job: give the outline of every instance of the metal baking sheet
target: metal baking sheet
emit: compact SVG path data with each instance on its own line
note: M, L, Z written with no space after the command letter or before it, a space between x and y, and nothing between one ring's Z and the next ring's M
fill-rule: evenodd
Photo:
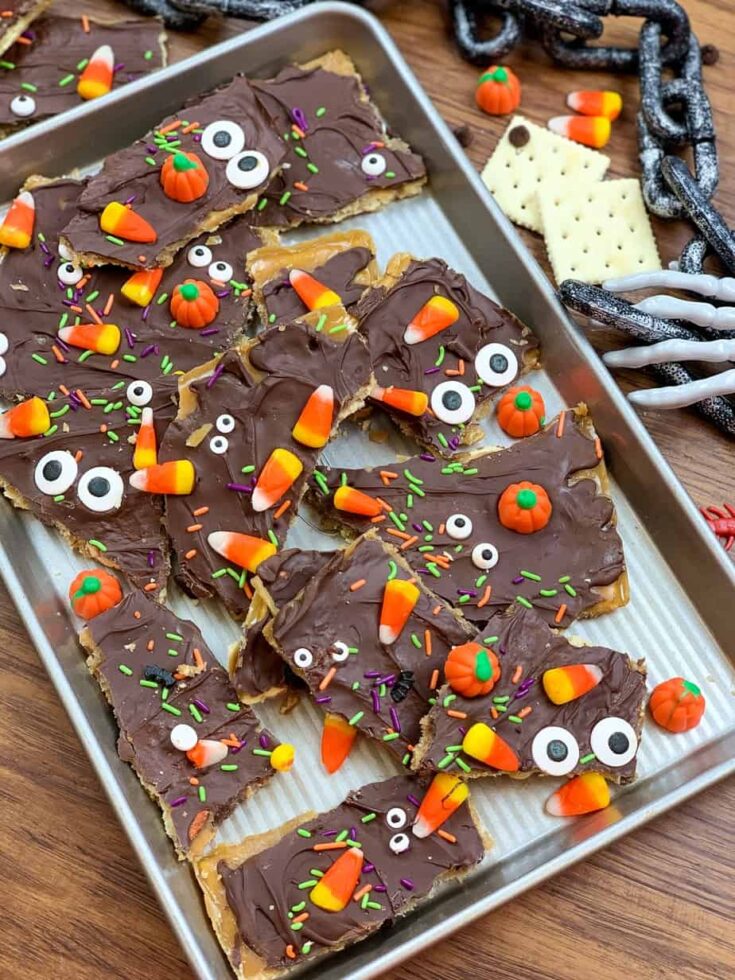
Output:
M125 145L182 102L241 71L266 77L288 61L308 59L337 46L353 56L390 123L427 158L431 186L422 196L345 224L372 232L382 265L397 250L441 256L530 324L543 343L545 371L533 374L532 383L544 392L550 415L563 406L587 401L605 447L630 573L632 600L627 608L571 628L580 636L646 657L653 680L686 673L702 685L709 706L700 727L675 738L647 724L639 754L639 780L616 795L609 809L568 823L544 816L542 804L555 782L487 780L473 783L473 797L496 846L484 863L461 884L447 888L392 929L293 974L325 980L367 980L735 770L735 643L732 636L735 571L581 332L566 315L544 275L492 200L385 32L369 14L340 3L325 2L212 48L108 97L102 105L88 104L6 140L0 149L0 200L10 199L25 176L38 172L50 176L98 165L97 157ZM143 866L199 978L223 980L231 974L207 921L198 889L187 865L177 862L155 806L141 788L131 769L116 757L114 720L81 657L65 594L69 580L84 565L54 533L3 501L0 505L0 572ZM393 762L375 746L362 743L335 777L317 779L321 718L308 703L284 718L273 703L256 709L264 722L282 739L298 744L298 762L291 774L278 776L221 827L218 839L230 841L274 827L305 809L335 806L349 789L393 773ZM222 660L238 629L214 603L193 603L173 586L169 601L179 614L195 619ZM357 465L388 461L406 445L396 440L378 447L350 428L324 452L329 462ZM287 544L333 548L334 540L313 530L307 513L293 527ZM491 420L486 427L491 444L507 441ZM313 230L287 235L287 242L320 233Z

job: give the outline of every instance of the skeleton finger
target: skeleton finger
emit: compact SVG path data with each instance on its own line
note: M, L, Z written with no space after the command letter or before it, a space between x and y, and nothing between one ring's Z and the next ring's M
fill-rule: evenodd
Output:
M688 382L684 384L667 387L650 389L632 392L628 396L629 400L638 407L653 409L674 409L688 406L709 398L728 395L735 393L735 369L711 377Z
M714 362L735 361L735 340L724 340L708 342L670 340L651 345L608 352L602 355L604 362L611 368L637 368L674 361L691 361Z
M641 273L619 278L610 279L603 283L603 288L615 293L631 291L647 288L680 289L721 301L735 301L735 278L729 277L720 278L707 274L689 274L673 269Z
M735 329L735 307L722 307L718 308L708 303L691 302L661 294L649 297L635 304L636 308L657 317L665 319L682 319L701 327L730 330Z

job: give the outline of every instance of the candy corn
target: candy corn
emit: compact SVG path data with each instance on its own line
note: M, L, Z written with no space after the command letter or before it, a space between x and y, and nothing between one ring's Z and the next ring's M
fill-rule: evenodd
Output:
M121 333L118 325L92 323L67 326L62 328L58 332L58 337L65 343L75 347L105 355L112 355L118 350L121 339Z
M133 457L133 465L136 470L142 470L157 465L157 443L152 410L149 406L142 409L141 423L138 429L136 439Z
M402 389L391 386L387 388L376 387L371 393L371 397L390 407L414 416L420 416L424 414L428 406L428 395L424 392Z
M586 772L573 778L553 793L548 799L545 806L546 811L553 816L570 816L588 813L603 809L610 804L610 789L605 779L600 773Z
M289 274L289 280L291 285L304 304L310 311L322 309L340 303L341 299L338 294L305 271L297 269L292 269Z
M447 298L437 295L428 300L407 326L404 335L405 342L412 345L426 340L445 329L456 321L459 316L459 311L455 304Z
M38 397L33 397L0 414L0 439L26 438L41 435L49 429L51 422L46 403Z
M189 495L193 490L196 476L195 469L191 461L185 459L156 464L139 470L130 476L129 481L131 486L141 491L152 493L168 495Z
M359 516L372 517L376 516L382 512L382 507L379 502L362 491L346 486L341 486L334 492L333 503L336 509Z
M406 624L418 600L420 592L416 585L406 580L393 579L386 582L380 616L379 639L381 644L388 645L395 643Z
M351 726L340 714L327 713L324 720L321 742L321 759L326 771L330 774L338 771L349 754L356 738L357 730L355 726Z
M508 772L517 772L520 767L520 762L514 750L489 726L482 722L478 722L471 726L465 735L462 744L462 750L469 756L497 770Z
M600 149L608 143L611 133L611 124L609 119L601 116L559 116L548 120L547 126L552 132L589 147Z
M456 776L445 773L439 773L433 779L420 804L413 826L413 834L420 838L426 838L436 831L465 802L469 795L468 786Z
M95 50L80 77L77 86L77 92L82 99L89 100L108 94L112 90L114 64L115 64L113 51L109 45L102 45Z
M321 448L326 445L332 428L334 413L334 392L331 386L324 384L317 387L308 398L292 431L293 438L301 444L311 448Z
M228 756L228 747L220 741L205 739L197 741L196 745L191 749L186 752L187 757L192 764L200 769L208 768L221 762Z
M134 273L121 287L121 293L130 301L139 306L144 307L150 304L160 284L163 273L162 269L155 268Z
M292 768L295 760L295 749L293 745L289 743L282 743L271 752L270 761L271 766L277 771L286 772Z
M217 531L209 534L208 543L213 550L234 564L249 571L254 573L261 562L276 553L276 546L270 541L242 533L230 531Z
M252 494L251 501L253 509L257 512L265 511L277 503L292 486L303 470L303 464L293 453L286 449L278 448L272 452L261 471Z
M599 116L614 122L619 116L623 106L621 94L613 91L578 91L569 93L567 97L567 105L572 109L586 116Z
M32 194L27 191L22 191L13 201L0 227L0 245L11 248L26 249L30 244L32 239L35 221L35 204Z
M325 911L332 912L339 912L346 908L351 899L359 881L364 861L363 851L357 847L347 847L340 855L310 892L310 899L313 904Z
M141 243L153 243L157 241L157 234L154 228L141 216L130 207L117 202L111 202L105 207L100 216L99 222L101 230L105 233L127 241Z
M563 705L578 698L592 690L601 681L603 674L601 668L592 664L576 664L550 669L545 671L542 678L543 687L549 699L556 705Z

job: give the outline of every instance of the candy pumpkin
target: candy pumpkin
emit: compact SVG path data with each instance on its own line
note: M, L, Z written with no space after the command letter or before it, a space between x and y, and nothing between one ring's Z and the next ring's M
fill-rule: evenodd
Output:
M202 197L206 192L209 182L209 176L200 158L194 153L177 152L166 159L160 171L160 182L165 195L172 200L183 203L190 203Z
M543 486L524 481L508 486L502 493L498 502L498 513L500 522L504 527L522 534L529 534L540 530L548 524L552 511L552 505Z
M445 678L454 692L468 698L476 697L488 694L492 689L500 676L500 668L497 656L492 650L475 642L468 642L452 649L448 655L445 665Z
M497 409L497 417L500 427L509 435L515 438L520 438L534 434L539 431L544 422L545 408L543 399L539 392L528 386L510 388L499 401Z
M649 699L649 708L654 721L660 726L670 732L677 733L688 731L698 725L705 711L706 702L698 686L680 677L674 677L657 685Z
M493 65L479 77L475 93L475 98L478 106L485 112L491 115L506 115L515 111L520 104L521 94L521 85L516 75L509 68Z
M107 571L94 569L81 571L73 580L69 589L69 597L74 612L83 619L89 620L111 608L121 601L123 594L119 581L116 577Z
M184 283L175 287L170 304L170 309L173 317L180 326L199 330L213 322L219 312L219 301L210 287L202 281L187 279Z

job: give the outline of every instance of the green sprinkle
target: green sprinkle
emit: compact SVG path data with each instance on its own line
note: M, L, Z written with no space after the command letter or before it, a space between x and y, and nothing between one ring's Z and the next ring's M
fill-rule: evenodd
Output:
M318 174L319 173L319 169L316 165L311 162L309 162L306 166L309 171L314 174Z
M294 931L299 931L304 928L303 927L303 922L292 922L290 928Z
M554 589L541 589L538 594L543 597L553 597L558 594L558 590Z
M405 526L403 522L399 516L393 511L389 511L388 516L398 529L405 532Z
M407 752L402 758L401 762L404 767L409 765L411 757L410 758L410 753Z
M444 360L446 351L444 345L440 345L439 350L439 355L437 359L433 364L438 367L441 366Z
M427 562L426 567L432 576L436 578L440 578L441 574L435 562Z
M184 640L183 636L177 633L171 632L167 632L165 635L166 638L170 640L180 642Z
M448 443L443 433L439 432L437 435L437 439L443 448L448 448Z
M309 940L301 946L301 953L306 955L310 952L313 945L313 941Z
M523 720L523 719L516 715L508 715L508 720L515 724L522 724Z
M156 689L158 688L158 685L153 681L145 679L141 679L139 682L140 686Z
M179 651L175 649L171 648L167 650L167 654L170 656L174 657L178 657L179 655Z
M378 910L382 910L382 905L376 902L369 900L366 906L369 909Z
M462 751L462 745L461 744L457 745L451 745L445 746L445 752L450 753L456 753Z
M200 785L198 788L198 797L201 803L206 802L206 790L204 786Z
M521 605L529 609L533 608L532 603L523 596L516 596L516 601Z
M60 87L64 87L74 81L75 77L73 74L68 74L61 79L58 83Z
M410 639L413 645L418 649L422 649L422 644L418 637L415 633L411 633Z
M36 362L45 365L49 362L41 355L37 353L33 353L31 356Z
M324 495L327 496L329 495L329 489L327 481L323 474L319 471L315 471L313 476L315 481Z
M580 758L579 763L586 764L594 760L596 757L595 753L590 753Z
M374 811L370 813L366 814L361 818L361 823L368 823L375 819L376 819L377 815Z
M16 67L15 63L11 62L7 60L0 60L0 68L8 70L14 70Z
M321 313L319 317L315 327L315 332L321 332L327 320L327 314Z
M169 689L166 687L164 687L161 692L161 700L163 701L167 701L169 696Z
M163 305L163 304L166 300L167 299L169 294L167 292L163 292L156 300L156 305Z
M419 546L417 550L421 553L429 552L433 550L433 546L429 544L430 545L423 545Z
M64 404L61 408L56 411L49 414L51 418L58 418L63 416L70 411L70 404Z
M264 210L268 203L268 199L267 198L262 198L258 203L257 208L258 212Z
M478 578L475 583L475 588L479 588L483 587L486 581L488 576L485 574L481 574Z
M165 710L174 715L178 717L182 714L181 710L174 706L164 702L162 705L163 710Z
M105 235L106 240L107 240L113 244L120 246L122 246L125 244L123 240L115 236L109 235Z
M315 878L319 879L320 878L324 876L324 872L320 870L316 869L310 869L309 873Z
M106 434L108 438L111 442L116 443L119 441L119 437L117 433L108 430Z
M496 704L502 704L508 702L511 696L507 695L505 696L494 696L492 700Z
M408 494L406 498L406 505L408 509L412 509L414 503L413 494Z
M576 597L577 593L575 589L569 584L565 584L564 587L565 591L572 597Z
M221 771L230 772L237 771L240 767L236 764L224 764L220 766Z
M564 584L569 582L571 581L571 577L569 575L565 575L558 579L559 584Z
M395 561L389 560L388 565L389 563L389 567L388 582L396 578L397 572L397 565Z
M465 604L471 601L471 596L467 594L464 594L459 597L458 604Z
M297 887L299 890L303 890L314 887L317 883L317 879L312 879L299 883Z
M261 749L252 749L252 754L257 756L264 757L271 757L271 752L267 750Z
M60 318L58 326L59 330L63 328L67 324L69 317L68 313L64 312Z
M149 50L145 51L143 56L145 60L150 61L148 60L152 60L153 56L153 52L152 50Z
M277 549L279 546L279 542L277 537L273 530L269 528L268 533L268 537L271 542Z
M326 108L322 106L319 106L315 111L315 115L318 119L319 118L323 117L326 113Z
M342 830L335 838L335 842L339 843L345 840L348 836L348 830Z
M347 324L339 324L330 328L328 332L330 335L345 331L347 328Z
M358 681L354 681L351 687L351 690L355 691L360 689L360 682Z
M127 676L132 676L133 672L131 668L124 664L120 664L118 668L120 672Z
M475 475L479 472L478 468L474 467L472 468L468 468L463 470L463 475L468 475L470 476Z
M203 719L202 715L194 704L189 704L189 711L194 718L197 723L201 723Z
M446 754L443 759L438 762L437 767L441 769L447 768L454 760L454 756L451 754Z
M90 400L90 404L97 406L103 406L108 404L108 400L103 398L94 398Z
M383 741L392 741L400 737L398 732L395 732L384 735L382 738Z
M235 581L239 583L240 575L234 568L228 567L226 570L227 574Z
M542 580L540 575L524 570L520 570L520 575L525 578L534 581L539 582Z
M135 355L128 353L124 353L122 359L127 362L132 363L137 362L137 358Z
M367 907L367 904L369 900L369 893L365 893L367 894L364 894L361 900L361 907L364 911Z
M34 84L28 82L24 82L20 84L20 88L25 90L31 92L35 93L38 89Z
M297 834L304 838L311 838L313 833L303 828L297 828Z
M407 480L416 484L420 486L424 484L424 481L417 477L415 477L407 468L402 471Z
M292 195L292 192L287 190L283 194L279 200L279 205L285 205L288 201Z
M100 294L99 290L95 290L87 296L85 302L91 303L98 298Z
M271 313L268 318L269 325L275 322L277 318L275 313Z
M298 155L304 158L308 158L308 154L306 150L305 150L300 146L294 146L294 152Z
M255 471L256 467L254 465L250 464L243 467L242 466L241 472L244 474L249 474Z
M235 712L239 712L241 707L239 703L230 702L225 705L229 711Z
M351 727L357 725L364 715L364 711L358 711L349 721L348 723Z
M462 758L458 756L455 760L456 764L466 773L471 772L471 768Z
M62 502L66 499L65 498L64 494L60 494L53 497L54 502L58 503Z
M107 547L100 541L96 539L89 539L88 544L95 548L103 553L107 552Z
M496 642L498 641L499 637L497 636L491 636L484 638L484 640L483 641L485 645L491 645Z

